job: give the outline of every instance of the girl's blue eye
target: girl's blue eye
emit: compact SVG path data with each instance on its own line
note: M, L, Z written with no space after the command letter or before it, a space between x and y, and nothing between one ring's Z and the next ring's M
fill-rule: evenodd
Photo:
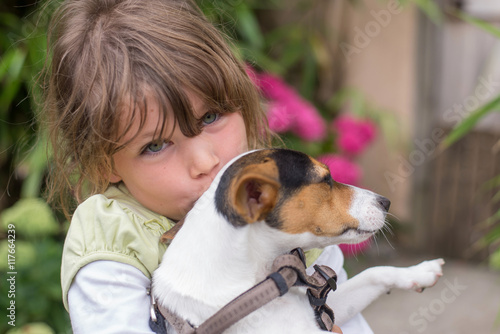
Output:
M157 141L159 142L154 142L147 145L144 150L144 153L150 153L148 154L154 153L158 153L167 147L168 145L169 144L164 141Z
M219 117L219 115L218 113L208 112L210 113L206 113L202 118L202 123L203 121L204 125L208 125L215 122Z

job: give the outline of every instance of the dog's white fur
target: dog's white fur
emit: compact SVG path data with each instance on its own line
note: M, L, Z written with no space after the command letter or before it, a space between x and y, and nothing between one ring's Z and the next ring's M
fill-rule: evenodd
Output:
M385 212L377 205L376 194L369 191L356 188L349 214L359 220L359 228L335 237L320 237L311 233L289 234L259 222L236 228L227 222L215 209L214 196L222 170L209 189L196 203L185 219L183 226L171 244L153 278L153 289L157 302L195 325L200 324L237 296L262 280L269 274L270 266L276 257L296 247L307 249L327 246L332 244L361 242L383 227L385 223ZM419 290L434 285L441 274L442 259L438 259L407 268L383 267L370 268L340 285L336 291L329 294L328 303L334 311L336 324L340 326L367 306L378 297L393 288ZM229 328L225 333L325 333L318 328L304 288L293 287L287 294L274 300Z

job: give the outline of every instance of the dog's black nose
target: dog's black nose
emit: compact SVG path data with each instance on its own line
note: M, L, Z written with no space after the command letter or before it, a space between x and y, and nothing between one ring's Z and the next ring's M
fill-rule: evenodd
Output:
M378 196L377 201L386 212L389 211L390 205L391 204L390 200L382 196Z

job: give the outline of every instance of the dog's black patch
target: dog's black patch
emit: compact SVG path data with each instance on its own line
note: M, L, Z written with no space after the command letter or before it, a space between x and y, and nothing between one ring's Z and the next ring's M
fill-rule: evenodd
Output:
M275 162L278 167L279 173L279 178L281 185L287 192L297 190L303 186L311 183L314 176L312 173L314 165L309 156L303 153L296 151L285 149L280 149L272 152L270 156Z
M273 149L269 150L257 151L246 155L234 162L224 173L221 178L215 195L216 209L221 214L234 226L243 226L247 224L245 220L239 215L229 202L229 197L228 193L231 181L238 173L241 169L250 164L264 163L266 159L273 159L278 169L280 186L277 204L265 220L268 225L275 228L279 228L283 223L279 220L279 211L282 204L300 188L312 182L318 176L311 173L314 169L314 165L309 156L303 153L287 149Z

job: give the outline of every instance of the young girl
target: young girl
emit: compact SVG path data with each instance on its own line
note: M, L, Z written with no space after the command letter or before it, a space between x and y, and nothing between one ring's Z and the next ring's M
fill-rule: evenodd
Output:
M166 248L159 240L160 236L187 213L221 168L234 157L250 149L269 146L271 137L258 93L246 74L243 64L235 58L223 37L203 16L190 0L66 0L55 14L49 34L51 60L45 110L49 124L55 165L50 181L50 198L59 203L68 215L74 201L78 203L65 241L61 273L64 305L69 312L74 333L149 333L150 300L147 294L152 273L157 267ZM343 259L338 247L332 247L320 256L339 273L340 281L346 276L342 268ZM359 314L348 323L357 333L371 332Z

